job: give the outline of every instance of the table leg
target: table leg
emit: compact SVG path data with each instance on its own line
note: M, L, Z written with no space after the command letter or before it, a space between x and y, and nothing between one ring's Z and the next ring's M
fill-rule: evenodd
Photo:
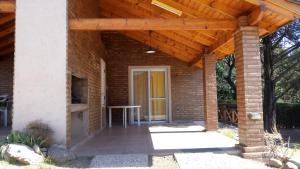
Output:
M3 118L4 122L4 127L7 127L7 116L8 112L7 114L8 110L6 107L3 113L4 113L4 120Z
M111 108L109 108L109 128L113 127L112 126L112 113L111 115L112 111L111 113Z
M125 117L124 115L125 119L124 117L125 124L124 122L125 125L125 128L127 128L127 109L125 107L124 111L125 109Z
M137 110L137 114L138 126L140 126L140 108L138 106Z
M123 123L123 127L125 125L124 121L125 115L125 111L123 107L122 109L122 113L123 117L122 115Z

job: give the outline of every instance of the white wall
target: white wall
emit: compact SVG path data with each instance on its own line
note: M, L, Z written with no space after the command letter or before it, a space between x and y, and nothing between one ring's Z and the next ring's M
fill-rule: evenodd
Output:
M13 130L22 130L30 122L34 120L41 120L47 123L54 129L56 141L62 144L66 144L66 116L67 102L66 98L67 90L66 92L67 50L67 0L16 0L16 29L15 60L14 83L13 128Z

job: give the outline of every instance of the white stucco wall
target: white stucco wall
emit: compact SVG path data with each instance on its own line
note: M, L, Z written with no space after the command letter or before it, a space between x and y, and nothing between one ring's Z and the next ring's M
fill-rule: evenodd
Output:
M13 125L13 130L22 130L30 122L36 120L41 120L49 124L53 129L55 133L55 138L58 143L65 144L66 140L66 112L67 106L66 93L67 95L66 86L67 56L67 0L52 0L48 1L42 0L16 0L16 28L15 61L14 82Z

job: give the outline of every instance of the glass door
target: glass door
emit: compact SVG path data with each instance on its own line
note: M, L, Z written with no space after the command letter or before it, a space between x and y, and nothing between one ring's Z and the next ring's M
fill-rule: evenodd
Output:
M167 71L163 69L162 70L150 69L134 69L131 73L131 86L132 94L131 102L135 105L141 105L140 118L141 122L147 122L151 123L153 121L167 121L167 110L168 106L167 95ZM136 116L132 117L135 122L138 120Z

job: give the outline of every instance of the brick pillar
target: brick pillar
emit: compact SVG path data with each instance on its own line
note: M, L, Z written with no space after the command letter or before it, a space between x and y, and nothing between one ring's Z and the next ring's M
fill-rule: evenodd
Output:
M54 137L57 144L66 144L66 120L67 98L67 84L66 86L67 73L67 0L53 0L49 1L33 0L17 0L16 3L17 8L16 13L15 55L13 97L13 121L12 130L23 130L27 124L33 121L38 120L48 124L54 131Z
M242 149L242 155L246 158L261 158L262 153L262 146L264 145L263 136L263 126L262 93L261 70L260 51L259 44L259 40L258 27L254 26L248 26L248 22L247 17L239 17L239 26L238 30L234 33L235 52L236 60L236 66L237 102L238 116L239 138L239 142Z
M218 126L217 102L217 92L216 71L216 67L217 57L213 55L208 55L204 57L204 81L203 86L204 84L204 116L206 128L208 131L212 131L217 130Z

